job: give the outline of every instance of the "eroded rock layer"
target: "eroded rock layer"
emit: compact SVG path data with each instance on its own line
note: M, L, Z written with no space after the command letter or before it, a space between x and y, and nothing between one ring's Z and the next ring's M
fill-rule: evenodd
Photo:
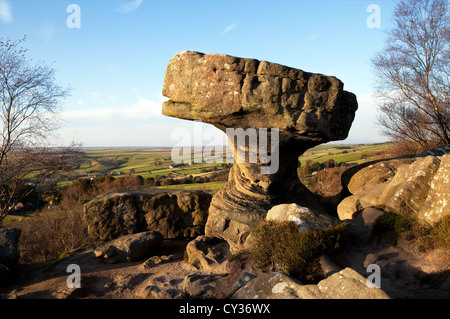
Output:
M239 138L229 139L229 144L234 151L236 164L231 169L228 182L212 199L205 231L208 236L223 237L233 246L244 244L251 228L261 221L272 206L284 203L296 203L309 208L320 210L320 206L308 189L300 183L297 175L298 157L308 149L322 143L346 138L357 109L356 95L343 90L343 83L335 77L311 73L274 63L219 54L205 54L197 52L183 51L175 55L170 61L166 70L162 94L170 99L163 104L162 114L188 120L199 120L213 125L227 133L227 129L242 129L240 133L247 134L248 144L239 143ZM243 162L236 157L239 149L246 154L247 161ZM252 145L250 134L252 128L256 135ZM256 155L257 161L250 161L252 151ZM269 163L264 155L272 156ZM264 171L269 165L271 169Z

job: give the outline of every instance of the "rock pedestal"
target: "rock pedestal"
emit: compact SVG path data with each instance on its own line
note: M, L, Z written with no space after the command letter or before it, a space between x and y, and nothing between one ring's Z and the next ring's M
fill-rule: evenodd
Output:
M318 210L320 206L308 189L300 183L297 175L298 157L308 149L322 143L346 138L357 108L356 95L343 90L343 83L335 77L315 74L273 63L218 54L205 54L197 52L183 51L175 55L170 61L166 70L162 94L170 99L163 104L162 114L188 120L199 120L213 125L228 134L230 146L234 151L236 164L231 169L228 182L212 199L205 231L207 236L224 238L233 246L240 246L244 244L251 228L259 223L272 206L284 203L292 203ZM245 156L246 162L238 154L240 149Z

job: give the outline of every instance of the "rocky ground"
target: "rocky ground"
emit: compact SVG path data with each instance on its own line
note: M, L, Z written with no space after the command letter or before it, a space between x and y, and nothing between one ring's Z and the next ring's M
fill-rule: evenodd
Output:
M180 298L198 297L219 298L225 298L231 292L228 288L232 287L237 278L236 274L213 273L199 270L183 261L183 254L188 241L166 240L159 248L150 255L133 262L110 263L105 259L95 257L94 252L95 246L86 247L78 250L55 266L33 265L18 265L17 273L21 273L14 280L0 290L2 298L64 299L69 298L98 299ZM76 264L80 266L81 274L81 289L69 289L66 282L69 275L66 268L71 264ZM150 260L155 260L154 256L160 256L160 263L155 265Z
M269 270L256 267L244 256L227 261L226 267L205 269L192 266L182 258L188 241L182 240L165 240L159 248L148 255L136 261L111 263L106 259L94 257L94 245L77 250L73 254L52 267L41 265L27 265L19 264L17 270L18 275L0 289L0 298L35 299L138 299L211 298L216 299L229 298L237 288L236 283L261 275ZM381 269L381 289L391 298L450 298L450 257L448 253L438 250L421 253L417 251L415 243L390 235L372 239L367 245L361 246L347 245L339 254L330 257L338 268L350 267L366 277L370 274L366 270L367 265L377 263ZM71 264L80 265L81 275L81 288L67 288L68 273L66 268Z

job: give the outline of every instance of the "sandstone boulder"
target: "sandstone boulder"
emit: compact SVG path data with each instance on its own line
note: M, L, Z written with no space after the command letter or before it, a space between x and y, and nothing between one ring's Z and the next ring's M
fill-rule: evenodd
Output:
M321 281L316 285L312 284L304 285L300 282L284 273L276 272L263 275L251 280L237 291L231 298L234 299L388 299L389 297L384 291L379 288L370 288L367 284L367 279L359 274L351 268L347 268L335 273Z
M101 240L108 240L124 235L150 230L160 232L166 239L181 238L193 238L204 233L204 229L207 218L211 195L203 191L169 190L148 189L142 190L115 192L106 193L92 200L84 205L84 214L88 227L89 236Z
M149 231L122 236L116 239L107 242L98 246L94 251L95 256L98 257L108 259L109 262L127 262L134 261L144 256L148 253L161 245L163 241L163 235L158 232Z
M419 158L409 165L402 165L398 168L394 177L387 183L383 192L378 201L378 205L384 209L390 211L395 212L410 219L417 219L420 210L430 190L431 182L439 167L441 161L436 157L430 156Z
M227 256L230 249L230 245L225 240L215 237L200 236L189 242L186 248L185 254L187 263L194 266L198 269L202 269L208 271L219 271L226 272L228 265Z
M294 204L282 204L275 206L268 211L266 216L266 220L285 221L291 221L295 223L298 227L300 231L303 231L315 229L320 229L332 227L338 224L339 220L329 215L322 213L315 212L309 208L303 207L297 204L293 203Z
M423 155L383 160L359 168L355 167L351 168L351 174L343 175L343 182L351 195L340 202L337 209L340 220L356 218L358 212L369 207L376 207L386 211L397 213L407 218L432 224L450 214L450 209L447 204L450 200L450 194L448 186L450 170L450 154L438 155Z
M166 69L162 93L170 99L163 104L163 115L186 119L199 119L217 126L223 129L236 127L245 128L259 128L278 127L286 133L286 137L290 139L292 134L285 130L292 130L296 137L309 137L313 140L325 140L346 138L357 107L355 95L343 90L343 83L335 77L311 73L274 63L230 56L222 54L205 54L198 52L184 51L176 54L170 61ZM337 121L330 121L334 115Z
M296 172L299 156L306 150L321 143L346 138L357 109L356 95L343 90L343 83L335 77L311 73L270 62L241 58L220 54L205 54L197 52L183 51L175 55L170 61L166 70L162 94L170 99L163 104L162 114L189 120L201 120L217 127L227 133L229 145L233 150L236 164L231 168L228 183L213 197L205 230L207 236L224 238L234 247L244 247L251 228L263 220L268 210L276 204L293 203L320 211L321 205L308 189L300 183ZM244 143L246 135L249 141Z
M354 174L349 181L347 186L350 193L355 194L358 190L373 186L379 184L384 184L393 178L397 170L400 166L410 164L414 162L414 159L410 158L411 159L396 159L388 161L383 161L370 165Z
M431 182L427 197L420 209L418 216L419 220L423 220L431 224L438 222L441 218L450 214L450 154L442 155L439 167Z

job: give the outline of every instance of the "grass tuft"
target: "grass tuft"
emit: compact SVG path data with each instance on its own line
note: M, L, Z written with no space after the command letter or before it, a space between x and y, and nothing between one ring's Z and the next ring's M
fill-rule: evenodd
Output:
M320 230L309 230L304 232L300 232L296 224L292 222L264 221L252 230L253 242L250 252L254 261L261 267L272 266L274 271L282 271L298 279L304 283L315 283L324 278L319 262L319 257L323 254L329 254L340 248L348 236L347 228L345 224L340 224L333 228L329 228Z

